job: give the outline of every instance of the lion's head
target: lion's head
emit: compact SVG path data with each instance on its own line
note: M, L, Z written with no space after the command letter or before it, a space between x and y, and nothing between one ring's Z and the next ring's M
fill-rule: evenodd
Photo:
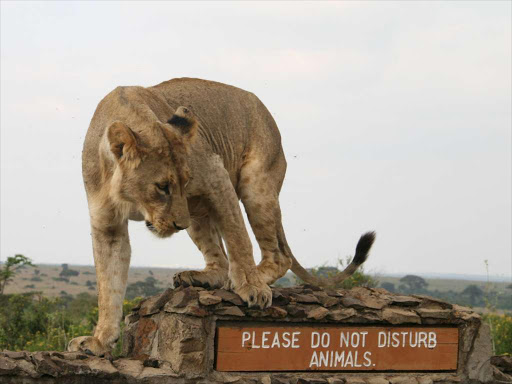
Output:
M166 125L160 122L154 122L150 129L140 130L136 132L122 122L117 121L110 125L106 132L106 138L110 152L116 164L111 181L111 189L116 200L121 201L123 205L129 206L142 214L146 222L146 226L155 234L160 237L167 237L180 230L187 228L190 224L190 218L185 191L190 176L187 158L187 152L197 130L197 122L190 110L184 107L179 107Z

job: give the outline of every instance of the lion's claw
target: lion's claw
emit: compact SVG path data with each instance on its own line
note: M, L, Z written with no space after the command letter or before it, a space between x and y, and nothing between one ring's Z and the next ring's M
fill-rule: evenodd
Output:
M236 293L241 297L243 301L247 302L249 308L254 307L258 307L264 309L270 306L272 302L272 293L270 289L267 285L264 285L260 288L254 285L246 283L237 289L235 287L234 292Z

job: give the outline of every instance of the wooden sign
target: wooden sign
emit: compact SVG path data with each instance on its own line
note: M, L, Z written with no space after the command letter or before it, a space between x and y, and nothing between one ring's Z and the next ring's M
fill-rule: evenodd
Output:
M258 324L252 325L234 324L218 325L216 335L216 370L221 371L408 371L445 371L457 369L458 346L458 328L406 327L380 327L366 326L348 327L336 325Z

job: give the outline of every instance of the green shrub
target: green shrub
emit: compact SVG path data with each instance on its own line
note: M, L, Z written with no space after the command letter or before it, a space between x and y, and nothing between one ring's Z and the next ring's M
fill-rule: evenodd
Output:
M98 318L97 298L86 293L81 293L74 298L67 296L59 298L48 298L36 294L0 295L0 346L0 350L25 350L32 351L51 350L64 351L72 338L85 335L92 335ZM122 309L126 316L138 302L140 298L125 301ZM122 346L120 341L114 353L119 356Z
M501 314L492 313L490 314L485 314L483 318L490 326L495 349L494 353L497 355L506 354L512 354L512 314Z

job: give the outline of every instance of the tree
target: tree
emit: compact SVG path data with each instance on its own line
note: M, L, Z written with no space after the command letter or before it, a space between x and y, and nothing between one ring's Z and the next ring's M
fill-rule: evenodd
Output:
M0 271L0 295L3 295L5 287L17 274L18 270L26 266L34 266L30 259L20 254L16 254L15 256L8 257L6 262L1 266Z
M59 276L63 277L70 276L77 276L79 275L79 271L69 269L68 264L64 263L66 264L62 264L62 268L63 268L59 275Z
M475 306L480 303L482 298L484 294L483 290L476 285L472 284L466 287L462 292L462 294L468 296L469 298L470 304L471 306Z
M414 275L407 275L400 279L401 283L398 290L408 293L423 293L426 291L428 284L422 277Z
M132 299L136 297L147 297L155 295L162 292L164 290L155 285L159 282L154 278L150 276L143 281L139 281L132 283L127 286L126 295L126 299Z
M394 284L389 282L383 282L382 284L381 282L381 287L392 293L396 292L396 289Z

